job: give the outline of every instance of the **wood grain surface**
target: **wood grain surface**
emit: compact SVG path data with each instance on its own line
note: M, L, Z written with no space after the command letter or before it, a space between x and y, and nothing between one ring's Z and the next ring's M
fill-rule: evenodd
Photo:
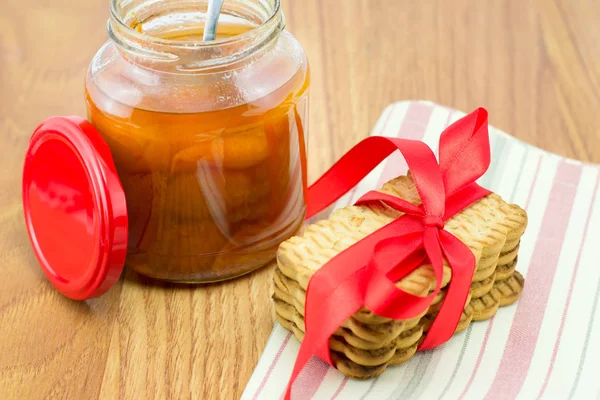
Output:
M35 126L49 115L84 114L83 81L89 61L107 37L105 30L108 0L39 0L33 1L3 0L0 16L0 310L0 399L165 399L239 399L267 341L274 319L270 300L272 266L242 278L217 285L186 287L152 283L129 273L107 294L96 300L76 303L63 297L45 280L30 249L22 217L20 193L21 170L27 141ZM312 67L309 156L311 182L356 142L368 135L382 110L391 102L408 99L427 99L468 112L480 105L489 109L491 124L541 148L586 161L600 162L600 2L593 0L497 1L327 0L283 0L289 29L305 47Z

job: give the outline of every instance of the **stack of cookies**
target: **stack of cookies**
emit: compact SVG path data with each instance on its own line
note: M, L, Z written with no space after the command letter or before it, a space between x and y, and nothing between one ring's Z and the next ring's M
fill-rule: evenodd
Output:
M517 205L506 204L497 194L490 194L476 202L447 221L444 228L469 247L476 259L476 267L470 292L456 332L463 330L472 322L491 318L501 306L512 304L519 298L525 281L515 269L520 240L527 225L526 212ZM302 342L305 330L303 313L308 283L313 273L338 253L402 215L403 214L381 203L376 205L345 207L334 212L329 218L309 226L301 236L293 237L279 247L274 278L275 287L273 296L277 320ZM366 308L359 310L336 331L329 342L333 362L336 368L349 377L368 378L380 375L390 365L397 365L411 358L430 327L442 304L447 286L451 278L451 269L445 264L441 291L424 313L409 320L393 320L376 315ZM396 287L413 294L423 296L432 292L436 285L434 273L430 265L423 265L398 282ZM416 205L421 203L410 174L395 179L385 184L381 191L407 200Z

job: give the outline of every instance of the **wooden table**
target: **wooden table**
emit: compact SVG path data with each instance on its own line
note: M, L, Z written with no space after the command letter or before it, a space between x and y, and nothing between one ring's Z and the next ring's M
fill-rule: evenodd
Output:
M71 399L114 398L239 399L266 342L274 321L270 299L272 266L239 279L218 285L188 288L142 283L134 273L128 274L102 298L79 303L64 298L45 280L31 251L23 222L20 195L21 170L26 142L38 122L51 115L84 114L82 88L87 64L106 38L107 0L22 2L18 0L4 0L0 20L0 265L0 398L8 399L66 398ZM401 99L427 99L468 112L480 105L489 109L491 124L551 152L600 163L600 5L594 0L503 1L289 0L283 2L289 29L306 48L312 67L312 100L310 114L310 182L355 143L366 136L386 105Z

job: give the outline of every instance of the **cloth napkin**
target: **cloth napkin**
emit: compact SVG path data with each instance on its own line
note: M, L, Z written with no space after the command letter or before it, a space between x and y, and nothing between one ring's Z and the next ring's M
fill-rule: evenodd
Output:
M528 211L529 223L521 242L517 267L526 279L522 297L513 305L500 308L492 320L472 323L466 330L455 335L445 344L429 351L419 352L410 360L398 366L390 367L378 378L367 380L348 379L334 368L314 357L304 369L293 388L293 399L575 399L600 399L600 255L595 252L600 246L600 197L599 193L600 165L585 164L546 152L522 142L490 126L492 161L489 171L478 181L481 185L499 194L509 203L517 203ZM398 102L386 108L371 134L422 140L436 151L440 132L449 124L466 114L428 102ZM278 399L283 396L300 344L293 335L276 323L263 353L241 399ZM397 151L383 162L350 193L336 203L336 208L351 204L368 190L378 188L389 179L406 172L407 166Z

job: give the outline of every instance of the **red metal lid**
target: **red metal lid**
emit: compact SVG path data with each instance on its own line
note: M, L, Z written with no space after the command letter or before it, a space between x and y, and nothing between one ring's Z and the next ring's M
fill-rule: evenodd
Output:
M69 298L81 300L100 296L117 282L123 270L127 248L128 228L128 218L124 193L109 149L99 133L89 122L79 117L53 117L42 123L33 133L27 150L23 173L22 191L24 212L29 237L38 260L47 277L58 290Z

